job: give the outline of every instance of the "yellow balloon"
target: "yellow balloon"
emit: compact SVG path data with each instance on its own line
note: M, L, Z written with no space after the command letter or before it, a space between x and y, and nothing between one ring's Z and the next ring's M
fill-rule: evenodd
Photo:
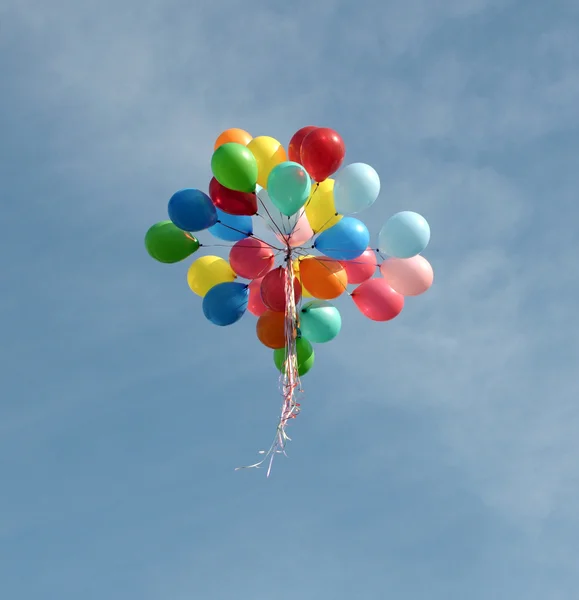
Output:
M187 279L189 286L194 293L202 297L204 297L211 288L218 284L226 282L233 282L237 277L227 261L217 256L203 256L194 261L189 268L187 275Z
M308 292L304 286L301 280L300 271L300 262L306 258L312 257L314 255L306 255L308 256L303 256L293 259L293 266L294 274L300 283L302 287L302 297L307 298L314 298L313 295Z
M254 138L247 144L247 148L251 151L255 158L258 166L258 175L257 182L262 188L267 188L267 179L272 169L279 164L288 160L286 152L280 142L269 136L259 136Z
M331 227L341 220L344 215L336 215L333 192L334 184L334 179L327 179L312 187L312 192L305 205L305 209L306 215L314 233L319 233Z

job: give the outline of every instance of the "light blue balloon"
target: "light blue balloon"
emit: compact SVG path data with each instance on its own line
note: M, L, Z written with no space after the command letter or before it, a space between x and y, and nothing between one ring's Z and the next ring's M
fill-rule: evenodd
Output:
M376 171L369 165L362 163L354 163L347 166L335 175L333 193L336 212L343 214L351 214L360 212L371 206L377 200L380 190L380 180Z
M246 313L249 297L249 289L247 284L236 282L225 282L216 285L210 289L204 297L202 305L203 312L206 318L216 325L221 326L228 326L238 321Z
M333 259L340 260L351 260L360 256L368 247L370 240L369 232L364 223L357 219L352 217L344 217L334 225L320 233L314 244L315 248L325 255Z
M341 329L342 323L340 312L334 305L327 301L323 300L313 300L303 305L300 314L300 330L304 337L314 343L325 343L330 341L338 335Z
M211 226L208 230L211 234L219 239L226 241L235 242L244 239L253 233L253 224L251 216L241 215L234 215L224 212L216 207L218 221L215 225Z
M386 222L379 233L378 246L380 252L396 258L410 258L419 254L424 251L430 240L430 226L424 217L416 212L408 211L404 211L395 214Z
M205 230L213 225L217 222L217 211L209 196L197 189L187 188L176 192L170 199L168 205L168 214L171 221L179 228L185 231L193 232Z
M273 168L268 177L267 184L267 192L272 202L282 214L289 216L294 215L299 209L303 207L310 195L311 191L311 178L303 166L295 162L287 161L279 164Z

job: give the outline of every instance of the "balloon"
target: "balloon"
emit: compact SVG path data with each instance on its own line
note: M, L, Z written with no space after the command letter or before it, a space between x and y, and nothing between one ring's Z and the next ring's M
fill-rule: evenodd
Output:
M262 278L258 278L251 281L249 285L249 293L248 308L249 312L258 317L260 317L267 309L261 298L261 284Z
M354 163L347 166L343 169L335 176L334 192L334 201L337 212L345 214L351 214L360 212L371 206L376 200L380 191L380 180L376 171L369 165L362 163Z
M300 283L302 287L302 297L307 298L314 298L305 287L301 278L300 269L300 263L307 258L315 257L312 255L308 255L306 256L301 256L293 260L293 268L294 274Z
M261 283L261 296L264 303L270 310L278 312L285 312L286 306L286 296L285 287L287 279L287 271L284 267L279 267L266 274ZM294 296L296 305L301 297L301 285L298 279L294 277Z
M300 377L305 375L312 367L315 359L315 352L310 342L302 336L296 340L296 349L298 368L298 373ZM285 362L287 358L287 352L286 348L282 348L274 350L274 363L280 372L284 372L285 368Z
M272 349L276 349L285 347L286 340L285 329L285 314L282 312L275 312L267 309L259 318L256 324L256 328L257 336L263 345Z
M232 270L228 262L217 256L203 256L194 261L188 270L187 279L189 286L194 293L202 297L206 295L208 291L216 285L227 282L233 282L236 276Z
M351 296L359 310L368 318L375 321L387 321L393 319L402 311L404 304L404 296L393 290L385 279L379 277L365 281L361 284L352 292Z
M303 166L297 163L286 161L274 167L269 174L267 181L267 191L272 202L282 214L289 216L293 215L303 207L310 195L311 189L311 179Z
M217 215L215 207L208 196L198 189L187 188L176 192L170 199L168 205L168 214L171 221L179 228L185 231L190 231L194 232L204 230L216 223L217 219Z
M272 269L275 261L275 256L272 247L266 243L253 237L249 237L234 244L230 251L229 260L233 271L243 278L250 279L254 279L262 277Z
M149 228L145 236L145 246L150 256L156 260L163 263L176 263L186 258L198 250L200 245L198 240L190 234L177 227L171 221L167 220L155 224Z
M289 160L294 162L301 163L301 147L303 139L312 131L318 127L312 126L306 126L297 131L292 137L289 143L288 148L288 156Z
M346 271L349 284L359 284L371 278L375 273L377 265L377 259L374 250L368 247L360 256L352 260L340 261Z
M345 145L343 140L339 134L333 130L328 128L316 128L305 136L301 145L301 163L309 173L313 180L320 182L324 180L337 171L343 162L345 155Z
M255 158L258 168L257 183L263 187L267 187L267 179L272 169L279 164L287 160L287 156L285 150L280 142L269 136L259 136L252 139L247 146Z
M379 234L379 249L382 253L399 258L410 258L424 251L428 244L430 239L430 228L428 223L424 217L416 212L408 211L404 211L394 214L384 225Z
M209 194L215 206L228 214L237 215L245 215L249 216L254 215L257 211L257 201L256 194L236 191L228 188L219 183L215 177L212 177L209 187Z
M353 260L360 256L367 248L370 240L370 236L367 227L359 220L352 217L345 217L329 229L322 232L317 238L314 247L327 256L339 260Z
M300 268L301 279L308 290L315 298L327 300L333 299L341 295L347 288L347 275L345 270L340 262L324 257L310 257L301 261Z
M232 142L228 142L218 147L215 151L211 160L211 169L216 180L223 186L232 190L243 192L253 192L257 181L258 169L257 163L253 154L247 147L241 144Z
M338 335L341 329L342 322L340 313L337 308L330 303L324 300L314 300L303 305L300 314L300 330L307 339L314 343L325 343L330 341Z
M404 296L416 296L421 294L428 290L432 285L434 276L432 267L428 261L420 255L404 259L391 257L383 262L380 268L381 273L384 278L393 289Z
M215 142L214 146L214 150L226 143L237 143L246 146L253 139L251 135L246 131L242 129L236 128L231 128L224 131L220 134Z
M219 239L232 242L239 241L253 234L253 225L251 217L247 216L241 216L229 214L217 209L217 213L218 219L217 223L208 229L211 234Z
M305 205L305 211L314 233L320 233L331 227L341 220L342 216L337 213L334 203L333 191L334 183L334 179L327 179L313 187L309 198Z
M277 238L284 244L291 247L298 247L302 245L313 237L314 233L310 225L305 213L302 209L299 213L299 217L293 229L289 235L281 235L280 233L276 233Z
M202 308L206 318L216 325L221 326L228 326L238 321L243 316L247 309L248 299L249 293L247 284L236 282L225 282L212 287L207 293L203 299Z

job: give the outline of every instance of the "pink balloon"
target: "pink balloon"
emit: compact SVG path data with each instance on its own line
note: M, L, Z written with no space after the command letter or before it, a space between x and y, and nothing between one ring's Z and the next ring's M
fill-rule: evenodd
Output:
M248 279L254 279L262 277L273 268L275 258L274 251L270 245L262 241L252 237L247 237L235 243L230 250L229 259L230 265L234 272L241 277Z
M267 274L263 279L261 283L261 298L266 307L275 312L285 312L286 304L285 284L287 279L287 270L283 267L278 267ZM294 297L297 305L301 297L301 285L296 277L294 277Z
M261 297L261 285L263 277L258 279L254 279L249 285L249 290L248 311L259 318L267 309Z
M351 295L358 309L368 318L375 321L387 321L392 319L399 315L403 308L404 304L404 296L393 290L385 279L378 277L364 282L354 289Z
M290 236L282 236L280 233L276 233L277 238L284 244L294 247L301 246L315 235L304 211L297 221Z
M349 284L359 284L371 278L374 274L376 270L377 262L376 256L373 249L369 248L361 255L353 260L346 260L340 261L346 271Z
M430 288L433 282L434 276L432 267L428 261L419 254L413 257L404 259L391 257L385 260L380 267L381 274L393 289L404 296L416 296L422 294Z

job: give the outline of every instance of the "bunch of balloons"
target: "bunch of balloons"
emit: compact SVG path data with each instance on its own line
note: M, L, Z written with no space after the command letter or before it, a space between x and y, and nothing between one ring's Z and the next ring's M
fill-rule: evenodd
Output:
M370 165L355 162L344 166L345 144L338 132L328 128L309 126L296 131L287 148L270 136L253 137L242 129L228 129L217 137L211 161L212 178L206 193L198 189L182 189L169 198L168 219L153 225L146 234L145 243L149 254L159 262L172 263L183 260L204 247L194 235L205 229L218 240L232 243L228 260L210 254L197 258L188 269L187 279L191 290L201 298L204 316L218 326L231 326L249 312L257 317L256 334L260 342L272 350L274 362L284 378L284 397L283 424L300 410L294 396L300 378L312 368L315 355L312 344L328 343L339 334L342 324L340 312L332 301L344 294L348 295L363 315L374 321L390 321L402 312L405 297L423 294L433 283L433 269L421 254L430 241L430 228L425 218L416 212L404 211L391 216L380 230L376 247L371 247L368 227L355 216L374 204L380 193L380 177ZM274 235L269 242L254 233L255 219L260 219Z

